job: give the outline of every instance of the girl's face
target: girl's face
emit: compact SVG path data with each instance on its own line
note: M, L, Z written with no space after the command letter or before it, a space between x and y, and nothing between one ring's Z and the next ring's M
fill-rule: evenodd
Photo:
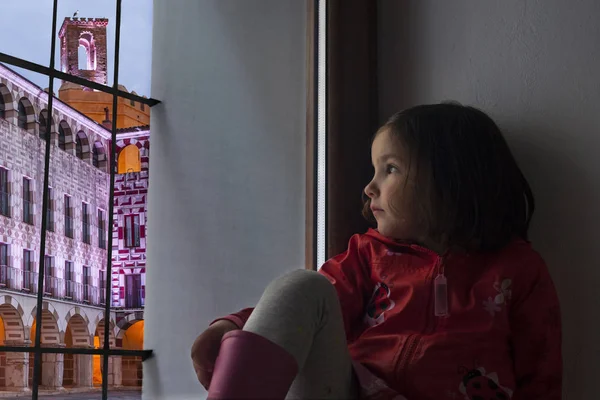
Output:
M370 199L371 210L377 222L378 231L383 235L394 239L418 242L423 242L423 229L419 227L414 198L414 179L409 172L409 164L408 151L402 145L399 139L390 134L389 130L384 130L377 135L372 146L372 162L374 169L374 177L365 189L365 193Z

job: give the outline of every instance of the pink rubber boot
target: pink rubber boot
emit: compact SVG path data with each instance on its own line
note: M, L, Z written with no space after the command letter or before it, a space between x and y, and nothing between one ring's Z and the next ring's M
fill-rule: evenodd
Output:
M208 395L208 400L255 399L284 399L298 372L297 362L287 351L262 336L244 330L235 330L227 333L223 336L219 354L215 364Z

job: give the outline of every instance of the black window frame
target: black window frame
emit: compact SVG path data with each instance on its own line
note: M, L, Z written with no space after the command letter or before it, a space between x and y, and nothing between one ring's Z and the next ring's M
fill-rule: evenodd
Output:
M112 221L114 217L114 189L116 165L116 148L117 139L116 116L119 98L125 98L152 107L161 102L151 98L144 98L119 89L119 65L121 22L122 0L116 0L115 36L113 60L113 86L104 85L60 71L54 67L56 57L58 0L53 0L50 58L48 66L38 64L0 52L0 62L4 63L45 75L49 78L48 93L54 93L54 84L56 79L80 85L112 95L112 109L111 148L108 155L110 164L108 170L110 174L109 197L107 221ZM58 348L41 346L41 332L43 324L37 323L35 331L35 336L32 340L34 346L10 346L0 345L0 352L34 353L34 363L31 396L32 400L37 400L39 395L39 387L41 379L42 355L53 353L98 355L102 356L102 400L108 399L108 364L110 356L128 356L141 357L143 361L152 356L152 350L127 350L111 348L109 340L109 323L104 324L104 338L101 348L96 349L84 348ZM51 140L45 140L45 161L42 203L42 211L48 207L48 191L51 147ZM39 266L43 266L46 259L46 239L48 216L47 212L42 212L40 236ZM36 302L36 321L42 321L43 299L43 290L38 290ZM107 246L106 277L110 276L112 257L112 246ZM106 300L104 310L104 320L110 322L111 302ZM42 287L47 268L39 268L38 281L38 287ZM48 115L52 116L54 96L49 96L47 105ZM111 299L111 285L105 284L105 299ZM51 118L46 118L46 132L50 132L50 124Z

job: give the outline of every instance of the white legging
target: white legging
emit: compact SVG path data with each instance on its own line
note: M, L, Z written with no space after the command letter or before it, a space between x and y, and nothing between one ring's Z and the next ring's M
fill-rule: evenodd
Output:
M296 270L276 279L268 286L243 329L258 334L275 343L290 353L297 362L299 372L288 394L287 399L358 399L358 388L352 367L352 363L348 350L339 300L334 287L325 277L314 271Z

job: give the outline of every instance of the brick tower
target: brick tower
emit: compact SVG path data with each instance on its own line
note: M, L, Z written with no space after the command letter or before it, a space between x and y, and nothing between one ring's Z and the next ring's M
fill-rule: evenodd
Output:
M59 32L61 61L61 71L89 80L102 84L107 84L107 59L106 28L108 24L108 19L104 18L65 18ZM85 48L85 55L80 54L79 47ZM80 64L80 56L85 58Z

